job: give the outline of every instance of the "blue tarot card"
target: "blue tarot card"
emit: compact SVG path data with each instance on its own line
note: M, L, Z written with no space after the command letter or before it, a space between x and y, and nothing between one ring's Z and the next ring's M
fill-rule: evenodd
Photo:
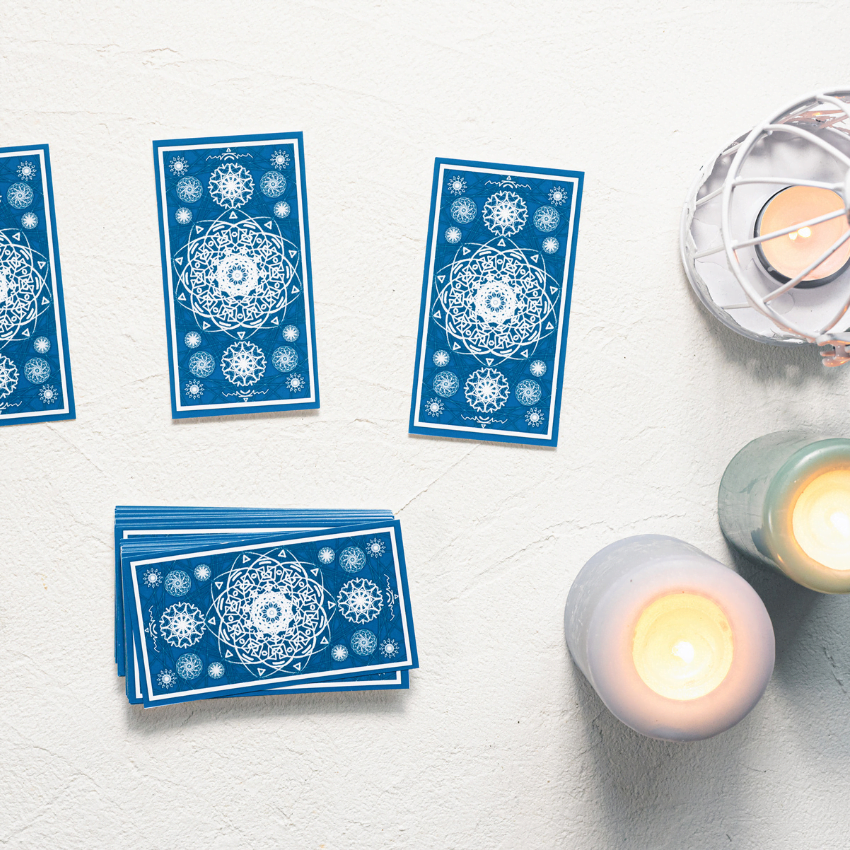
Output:
M583 178L579 172L443 159L437 159L435 165L410 420L410 433L557 446L562 380Z
M0 148L0 331L0 425L75 418L75 413L65 319L48 144L13 148Z
M140 644L139 677L145 705L151 706L321 680L323 687L331 680L418 667L400 529L398 521L282 538L274 543L233 546L127 561L124 580L133 637Z
M178 418L312 408L319 408L309 237L302 133L155 141L154 152L168 340L172 416Z

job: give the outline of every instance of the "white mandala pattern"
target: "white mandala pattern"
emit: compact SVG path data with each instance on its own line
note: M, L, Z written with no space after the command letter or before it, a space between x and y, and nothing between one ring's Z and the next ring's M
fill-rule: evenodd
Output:
M201 378L205 378L211 375L215 369L215 361L211 354L205 351L200 351L192 354L189 359L188 364L189 371L195 376Z
M265 173L260 181L260 188L262 193L266 196L272 198L276 198L283 194L286 188L287 182L285 177L276 170L272 170Z
M425 411L427 415L435 418L440 416L444 412L445 406L442 400L435 398L425 401Z
M554 237L548 237L542 241L542 248L545 253L549 254L553 254L557 252L560 244L558 239Z
M210 579L211 575L211 568L206 564L203 564L196 566L193 572L195 579L201 582L204 582Z
M343 549L339 556L339 564L345 572L355 573L362 569L366 563L366 556L363 550L358 547L352 546Z
M282 333L283 338L288 342L293 342L297 341L300 335L300 331L295 325L289 325L284 327Z
M179 207L175 213L175 219L178 224L185 225L189 224L192 220L193 216L192 211L186 207Z
M453 372L447 371L440 371L435 377L432 385L435 392L443 398L448 398L454 395L459 389L459 379Z
M189 574L182 570L172 570L166 574L164 584L165 589L167 593L173 596L178 597L186 595L189 591L191 586L191 580Z
M39 222L38 216L33 212L29 211L24 214L21 219L21 224L24 229L31 230L36 228Z
M59 393L55 386L49 385L43 385L39 391L39 398L42 403L46 405L51 405L57 403L59 399Z
M331 656L334 661L339 662L345 661L349 656L349 650L344 644L336 644L331 650Z
M289 153L283 150L275 150L270 158L270 163L275 170L282 171L289 165L290 159Z
M0 399L5 398L13 392L17 386L19 374L16 366L12 360L4 355L0 354Z
M542 206L536 210L533 221L535 228L542 232L550 232L556 229L560 221L560 216L557 210L551 206Z
M318 558L321 563L325 565L331 564L335 559L335 551L329 547L322 547L318 553Z
M502 373L495 369L487 368L477 369L467 380L464 389L465 396L471 407L480 413L492 413L502 408L508 399L509 384Z
M178 273L177 301L191 311L202 328L214 325L215 329L235 338L241 338L262 328L277 324L289 305L301 292L296 266L298 252L295 246L283 238L273 219L254 219L243 214L234 212L215 221L196 224L186 245L174 260Z
M31 187L25 183L18 182L11 185L7 191L6 197L8 202L13 208L21 210L26 208L31 205L34 199L34 193Z
M462 197L455 200L450 207L450 214L455 221L462 224L467 224L472 222L475 218L477 214L477 208L475 203L470 198Z
M291 207L287 202L283 201L279 201L274 205L273 210L274 215L279 218L284 218L288 217L291 211Z
M198 348L202 342L202 338L199 333L192 331L186 334L184 338L184 342L187 347L191 349Z
M19 162L17 169L17 174L20 179L27 181L32 180L35 176L37 172L37 168L32 162L26 161Z
M462 238L462 234L459 228L453 226L446 229L444 236L447 242L451 244L456 244L460 242Z
M239 208L249 201L253 194L254 186L253 179L249 171L239 164L228 162L215 169L212 174L209 181L209 190L211 198L220 206L229 210Z
M523 229L527 220L527 208L524 200L514 192L509 191L495 192L485 203L483 216L485 224L491 232L498 236L505 237L511 236Z
M561 186L554 186L550 191L548 195L550 203L556 206L560 206L566 202L568 195L567 190Z
M350 622L357 624L367 623L375 619L380 613L383 607L383 594L379 587L373 582L365 578L355 578L343 585L337 597L337 603L340 613Z
M160 632L168 644L176 648L189 648L201 640L205 632L205 619L200 609L188 602L178 602L166 608L160 618L159 624Z
M176 191L179 199L185 203L195 203L203 196L203 187L200 181L194 177L184 177L177 182Z
M199 656L194 653L185 653L178 657L176 665L177 674L182 678L188 681L194 680L199 677L203 669L203 664Z
M177 677L175 673L167 668L158 673L157 678L157 682L160 687L165 690L168 690L174 687L177 682Z
M456 195L460 195L464 193L468 187L465 179L458 175L456 175L449 178L446 185L449 192Z
M230 345L223 354L221 364L222 372L228 381L239 387L248 387L258 382L265 372L266 366L266 358L261 349L252 343L243 341Z
M45 354L49 352L51 345L50 339L44 336L38 336L33 342L33 347L38 354Z
M225 668L223 664L219 662L212 662L207 669L207 673L209 677L216 680L222 678L225 672Z
M377 645L377 638L371 631L365 629L354 632L351 638L351 646L353 651L360 656L367 656L373 653Z
M178 177L184 176L188 171L189 166L187 160L182 156L179 155L172 158L169 163L169 168L172 174Z
M298 363L298 356L296 350L288 346L283 346L275 349L272 355L272 363L276 370L283 373L287 373L295 369Z
M522 405L527 406L535 404L540 400L542 393L540 385L535 381L527 379L519 382L516 386L514 392L517 399Z
M213 605L207 618L208 627L216 635L225 658L232 656L254 675L261 677L271 670L279 672L300 671L312 655L324 649L328 645L330 633L329 595L319 579L313 577L309 564L303 564L282 549L277 557L252 553L241 554L231 568L222 587L213 584Z
M444 350L436 350L432 357L433 364L439 368L444 368L449 364L450 356L448 352Z
M184 387L184 393L190 400L195 401L200 400L203 396L205 387L202 382L198 380L189 380Z
M143 584L149 588L157 588L162 582L162 573L155 567L149 567L142 573L142 578Z
M306 382L303 376L299 374L290 374L286 380L287 389L291 392L297 394L303 392L306 387Z
M366 552L373 558L377 558L384 554L386 550L386 546L384 542L378 538L373 538L368 541L366 548Z
M435 322L445 330L450 347L461 350L487 365L507 360L527 357L540 341L554 331L554 306L559 294L539 252L505 243L503 238L479 246L464 256L458 254L450 265L440 270L433 279L437 292L432 315Z
M525 415L525 420L528 425L533 428L537 428L544 422L545 418L544 412L537 408L530 408Z
M545 362L541 360L535 360L530 364L529 369L532 375L539 378L545 375L547 371L547 367Z
M400 644L394 639L386 638L380 645L380 652L383 657L390 658L397 656L400 650Z
M27 380L34 384L42 384L48 379L51 373L50 367L47 361L37 357L27 360L24 366L24 373Z
M39 315L50 305L51 295L47 282L47 260L30 247L25 236L16 230L0 230L0 348L13 340L25 338L31 334Z

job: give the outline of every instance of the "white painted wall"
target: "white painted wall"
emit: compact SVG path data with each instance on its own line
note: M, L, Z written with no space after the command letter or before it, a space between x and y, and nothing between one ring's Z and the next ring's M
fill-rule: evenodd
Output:
M850 599L820 597L731 556L716 525L715 492L725 463L748 439L789 425L847 429L849 367L826 371L814 352L759 347L722 328L699 307L678 264L678 211L697 168L722 145L775 108L815 87L848 83L847 41L850 9L844 2L678 0L551 2L78 2L5 4L0 19L0 144L50 142L78 420L3 428L0 609L0 847L71 848L649 848L653 850L845 848L850 824L847 767L850 750ZM403 520L422 667L406 693L244 699L147 711L127 706L112 663L112 510L116 503L391 507ZM323 408L318 412L171 422L151 147L152 138L299 129L305 134ZM555 450L410 437L406 433L433 161L436 155L586 170L559 448ZM679 535L740 570L764 597L777 629L778 667L764 700L738 728L708 742L678 747L641 738L614 721L569 662L560 626L569 581L592 552L620 537L641 531Z

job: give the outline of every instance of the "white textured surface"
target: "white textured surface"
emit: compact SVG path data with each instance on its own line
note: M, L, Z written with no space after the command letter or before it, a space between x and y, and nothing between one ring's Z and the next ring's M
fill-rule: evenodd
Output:
M596 549L630 533L676 534L731 564L716 522L715 495L724 464L747 439L786 426L846 427L849 367L827 372L814 352L765 348L727 333L696 304L678 264L677 231L680 204L699 164L757 119L809 88L846 83L849 7L839 2L642 2L222 3L6 3L2 18L2 144L50 142L78 417L74 422L4 427L0 593L0 846L44 848L609 848L846 848L850 654L850 599L820 597L741 561L736 565L764 597L777 627L778 665L765 699L739 727L706 743L678 746L642 739L614 721L569 662L561 630L562 608L572 576ZM127 707L112 662L112 507L117 503L391 507L403 520L421 662L408 693L245 699L147 711ZM322 400L321 412L171 422L151 147L152 138L294 130L305 133ZM555 451L406 436L433 157L437 155L586 170L559 448Z

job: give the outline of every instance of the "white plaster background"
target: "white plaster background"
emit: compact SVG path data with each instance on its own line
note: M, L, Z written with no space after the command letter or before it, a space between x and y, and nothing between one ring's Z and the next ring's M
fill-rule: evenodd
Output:
M767 431L802 425L845 431L850 367L827 371L812 350L781 350L751 343L722 328L698 306L679 267L677 233L680 205L697 168L721 146L775 108L812 88L847 83L850 8L839 2L445 2L192 2L6 3L0 29L0 144L50 142L78 419L2 428L2 569L0 573L0 846L44 848L658 848L846 848L850 738L850 599L821 597L731 556L717 527L715 501L721 470L740 446ZM421 665L409 692L244 699L147 711L127 706L112 661L112 512L116 503L390 507L403 521ZM152 138L298 130L305 136L322 404L321 411L171 422L151 145ZM558 450L409 437L407 423L433 161L436 155L585 170L586 174ZM769 607L777 633L777 669L764 699L740 726L710 741L680 746L642 739L613 719L569 662L560 623L570 581L592 552L622 536L642 531L679 535L736 568L754 583Z

